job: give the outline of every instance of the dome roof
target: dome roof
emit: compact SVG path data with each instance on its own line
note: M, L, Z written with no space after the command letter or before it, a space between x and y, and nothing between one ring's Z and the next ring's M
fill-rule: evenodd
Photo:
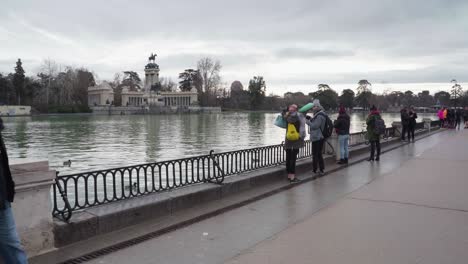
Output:
M243 91L244 88L243 87L242 83L239 81L234 81L231 85L231 92L236 92Z

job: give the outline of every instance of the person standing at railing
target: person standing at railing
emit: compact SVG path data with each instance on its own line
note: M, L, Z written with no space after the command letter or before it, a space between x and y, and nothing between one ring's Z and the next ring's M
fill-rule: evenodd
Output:
M376 121L382 119L379 112L375 106L373 105L370 110L370 114L368 116L366 120L368 137L371 146L371 150L370 157L367 161L379 161L380 159L381 148L380 145L380 134L377 133L376 128Z
M313 106L312 110L314 114L313 119L309 116L305 117L307 118L306 124L310 127L310 136L312 143L313 165L313 172L317 175L317 167L319 167L318 175L323 175L325 170L323 155L323 148L325 140L324 139L323 132L321 132L325 130L325 125L327 120L327 116L322 107L319 100L315 99L313 102Z
M409 113L409 122L408 131L409 129L408 137L408 141L412 140L414 143L415 139L415 135L416 121L417 117L418 117L416 112L413 107L411 107ZM410 137L411 135L411 139Z
M339 114L337 118L334 123L334 126L338 135L338 139L340 148L340 159L337 164L348 164L348 157L349 153L348 148L349 141L350 121L350 117L346 112L345 108L342 105L339 110Z
M288 175L288 179L291 183L299 181L295 174L296 164L297 157L300 149L304 146L304 140L306 136L305 127L305 119L302 114L297 112L298 106L294 104L289 106L287 111L283 111L282 115L284 120L287 122L286 135L285 139L284 148L286 152L286 168Z
M456 119L455 117L456 121L455 128L457 129L461 129L461 122L462 116L463 114L461 109L457 109L456 112Z
M443 113L443 120L444 120L443 124L444 122L443 126L446 127L447 127L448 123L447 125L448 121L447 123L448 114L448 110L445 106L444 108Z
M467 107L466 105L465 110L463 113L463 121L465 121L465 128L468 128L468 105Z
M401 139L402 141L406 141L405 140L406 133L408 136L408 140L410 140L409 122L410 120L407 108L405 106L401 111L401 122L402 126Z
M443 127L444 119L444 109L442 108L438 111L437 115L439 119L439 127L441 128Z
M16 229L13 213L10 203L14 202L15 188L10 171L8 158L6 149L1 132L4 128L2 119L0 117L0 255L6 264L23 264L28 263L26 254L22 248Z

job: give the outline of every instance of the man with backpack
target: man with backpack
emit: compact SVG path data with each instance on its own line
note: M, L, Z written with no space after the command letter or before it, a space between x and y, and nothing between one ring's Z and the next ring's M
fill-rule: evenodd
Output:
M305 117L307 118L306 124L310 127L310 136L312 143L313 165L313 172L317 175L317 167L319 167L319 175L324 175L324 169L323 148L325 140L330 137L333 130L333 123L324 111L318 99L313 100L313 106L312 110L314 114L313 119L309 116Z
M401 111L401 122L402 126L401 139L403 141L405 141L405 137L407 133L408 138L408 141L410 141L410 132L409 128L410 118L406 107L404 107Z
M381 148L380 147L380 137L385 131L385 123L381 117L379 112L375 106L373 105L370 110L371 110L366 120L368 137L371 147L371 151L369 161L379 161L380 159ZM377 153L374 152L377 150Z

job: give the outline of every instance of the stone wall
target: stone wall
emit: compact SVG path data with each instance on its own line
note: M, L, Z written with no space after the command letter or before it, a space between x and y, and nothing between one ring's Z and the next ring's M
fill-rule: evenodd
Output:
M26 163L14 164L10 166L13 178L16 184L16 194L14 202L12 206L14 213L17 229L23 246L30 257L50 251L54 249L54 240L51 198L50 196L52 183L55 176L55 171L49 169L49 165L47 161L31 161Z

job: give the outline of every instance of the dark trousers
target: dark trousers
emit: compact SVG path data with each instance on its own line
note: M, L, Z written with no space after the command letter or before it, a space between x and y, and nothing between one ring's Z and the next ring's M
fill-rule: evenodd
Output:
M370 158L373 159L375 158L373 157L379 158L380 156L381 150L380 143L380 139L378 140L374 140L370 141L371 149L371 154ZM374 156L375 152L376 149L377 150L377 154L378 155Z
M408 139L410 139L410 135L409 126L407 125L403 125L402 127L401 138L402 140L406 140L405 139L406 134L408 134Z
M408 128L408 140L412 139L414 142L415 136L415 125L410 125Z
M298 152L299 154L299 149L286 149L286 167L287 173L291 174L295 174L296 163Z
M322 138L321 140L312 142L312 146L313 162L313 171L316 172L317 170L317 163L322 173L324 170L323 150L324 141Z

